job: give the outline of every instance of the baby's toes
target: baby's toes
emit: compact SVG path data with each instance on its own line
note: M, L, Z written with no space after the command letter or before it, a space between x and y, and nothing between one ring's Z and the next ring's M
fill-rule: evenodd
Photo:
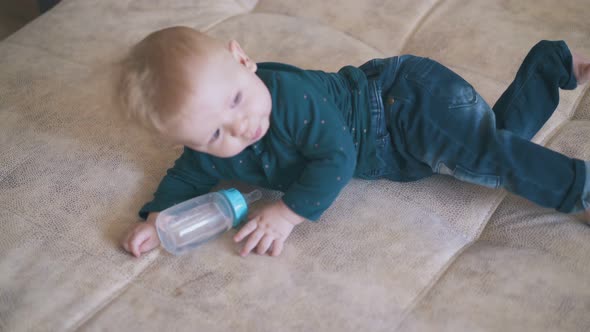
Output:
M590 60L587 58L575 52L572 52L573 67L573 71L576 78L578 84L580 85L584 84L590 80Z
M581 83L579 84L583 84L589 81L590 79L590 64L586 64L582 72L581 77Z

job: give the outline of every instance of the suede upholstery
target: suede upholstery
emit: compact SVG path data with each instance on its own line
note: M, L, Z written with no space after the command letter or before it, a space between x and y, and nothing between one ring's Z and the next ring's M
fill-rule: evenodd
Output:
M159 181L180 152L119 121L109 102L109 66L131 45L151 31L173 25L188 25L225 40L236 38L255 61L280 61L311 69L336 70L347 64L359 65L370 58L409 53L434 58L464 76L491 105L510 82L528 49L541 39L564 39L576 51L590 56L590 7L587 0L402 0L398 1L174 0L65 0L0 43L0 330L9 331L445 331L582 331L590 329L590 227L573 217L548 210L506 192L479 187L439 175L412 183L353 180L317 224L306 223L296 227L279 258L251 255L245 259L238 256L231 231L190 254L176 258L159 248L136 260L118 245L126 229L137 222L137 209L152 196ZM577 158L590 160L590 92L584 87L563 93L559 108L533 141ZM280 193L264 191L264 200L278 199ZM228 186L248 189L244 184L223 183Z

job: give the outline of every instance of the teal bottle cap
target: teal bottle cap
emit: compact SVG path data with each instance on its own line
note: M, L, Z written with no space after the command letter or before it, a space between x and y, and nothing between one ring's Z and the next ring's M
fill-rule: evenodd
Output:
M231 206L234 214L233 227L237 227L240 223L246 216L248 212L248 208L246 200L242 194L237 190L233 188L224 190L220 190L219 193L223 195L227 199Z

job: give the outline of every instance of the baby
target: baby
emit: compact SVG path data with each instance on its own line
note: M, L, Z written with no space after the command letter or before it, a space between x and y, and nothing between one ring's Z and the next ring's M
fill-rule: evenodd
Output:
M122 63L117 89L117 98L123 110L160 139L184 146L184 151L159 184L153 199L141 208L139 216L148 221L134 225L122 241L123 248L137 257L159 245L155 224L158 212L183 201L206 193L221 180L236 180L284 192L281 199L256 211L234 237L236 243L246 239L240 253L243 257L254 250L259 254L279 255L294 226L306 220L317 221L352 177L401 181L413 181L435 174L446 174L461 180L494 188L503 188L541 205L566 213L590 210L590 163L558 153L529 141L554 112L559 100L559 89L572 89L590 79L590 61L571 53L563 41L543 41L534 46L524 60L515 79L491 109L467 81L431 59L408 55L371 60L359 67L347 66L334 73L301 69L281 63L255 63L234 40L225 44L188 27L171 27L152 33L132 48Z

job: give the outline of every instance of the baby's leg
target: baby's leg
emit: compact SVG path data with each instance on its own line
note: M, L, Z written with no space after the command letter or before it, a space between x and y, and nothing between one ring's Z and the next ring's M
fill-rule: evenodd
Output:
M406 89L415 95L391 116L395 121L393 129L399 134L400 150L409 159L413 159L430 167L434 173L450 175L464 181L494 188L501 187L545 207L553 208L561 212L569 213L578 211L590 206L590 181L586 176L590 163L572 158L532 142L528 138L505 129L497 128L495 112L467 82L447 68L435 62L422 59L404 75ZM543 61L535 66L567 74L558 76L565 80L558 80L555 89L543 79L533 79L535 87L545 90L539 98L551 99L558 98L558 87L573 88L576 84L569 66L545 65ZM514 99L533 98L534 94L524 96L513 88ZM541 52L546 61L562 57L556 52L550 52L548 57ZM530 79L538 75L538 70L531 70ZM527 105L520 99L516 104ZM529 87L524 90L534 90Z
M426 107L427 100L421 99L422 107L407 113L412 115L404 118L404 139L407 143L407 151L414 158L430 166L434 173L449 175L463 181L494 188L503 188L540 205L566 213L577 212L590 202L582 202L590 191L590 183L586 184L587 163L581 160L572 158L532 142L509 131L495 128L494 113L479 95L473 104L456 107Z
M530 50L520 67L514 80L493 107L496 117L497 128L508 130L524 139L531 139L545 123L555 110L559 102L559 89L571 90L575 88L577 79L587 79L590 74L587 64L580 56L573 56L564 41L541 41Z

